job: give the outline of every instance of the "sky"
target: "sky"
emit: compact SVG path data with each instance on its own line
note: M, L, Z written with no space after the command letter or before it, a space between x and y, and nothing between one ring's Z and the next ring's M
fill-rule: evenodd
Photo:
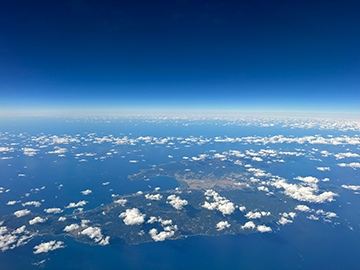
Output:
M360 1L256 0L213 0L93 1L73 0L49 1L39 0L29 1L14 0L0 2L0 113L65 111L70 112L120 112L161 111L228 111L241 112L248 111L341 113L360 114L360 28Z

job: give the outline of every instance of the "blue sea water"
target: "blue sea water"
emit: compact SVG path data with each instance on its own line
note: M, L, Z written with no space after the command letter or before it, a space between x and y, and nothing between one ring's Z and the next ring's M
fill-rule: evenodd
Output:
M76 242L73 238L48 236L36 237L26 245L0 253L0 269L202 269L360 269L360 259L358 253L360 246L360 195L348 190L343 190L335 202L317 206L327 211L335 212L342 220L338 226L321 220L308 220L305 215L300 214L292 224L284 226L281 230L266 234L256 233L248 235L199 236L171 241L148 243L132 246L123 245L113 246L92 246ZM17 210L25 208L18 204L11 206L5 205L10 200L35 201L44 200L39 208L28 206L33 212L43 213L43 209L53 207L64 207L70 203L86 199L89 203L84 206L84 210L92 209L100 205L112 202L112 194L120 195L149 190L159 187L163 190L174 188L179 184L166 178L158 178L147 181L130 181L127 176L159 164L182 160L183 156L198 155L213 149L220 153L229 150L263 149L264 145L236 145L228 143L218 144L193 145L189 148L168 148L164 145L126 145L116 146L104 144L72 145L66 147L75 146L74 152L94 152L104 156L110 149L114 149L119 153L102 161L88 158L88 162L80 162L68 153L64 157L48 154L29 156L20 155L16 152L7 155L13 155L13 159L0 160L1 177L0 186L11 190L0 194L0 216L10 214ZM298 130L286 128L263 128L248 126L219 126L209 123L187 127L169 122L161 123L139 123L134 120L116 123L76 121L71 122L57 119L48 119L25 121L20 119L16 121L2 120L0 132L14 134L25 133L29 136L37 136L41 133L59 136L65 134L72 135L96 132L99 137L108 135L133 137L150 135L160 137L174 136L179 137L202 136L211 138L225 135L232 137L281 135L288 136L303 136L317 134L339 136L346 134L338 131ZM322 162L301 157L285 166L272 166L268 171L291 180L298 176L312 176L331 179L328 184L337 185L360 182L359 176L356 170L335 166L339 161L329 158L326 166L331 166L331 171L320 172L315 166L323 166ZM33 246L51 240L61 240L66 244L65 248L39 254L33 254ZM328 151L346 152L348 148L353 152L360 152L356 146L331 146L326 146ZM300 146L290 145L271 146L290 151ZM80 192L88 188L94 192L85 197ZM318 146L310 145L300 145L304 149L308 150ZM345 133L351 137L354 132ZM314 153L314 157L319 158L318 153ZM129 160L139 160L130 164ZM53 150L50 146L46 151ZM18 176L25 173L26 177ZM174 157L169 159L168 154Z

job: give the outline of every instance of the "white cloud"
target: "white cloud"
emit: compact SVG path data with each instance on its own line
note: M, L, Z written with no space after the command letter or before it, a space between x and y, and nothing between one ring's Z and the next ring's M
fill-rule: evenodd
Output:
M32 225L36 224L37 223L43 223L47 220L46 218L42 218L38 216L39 217L36 217L29 221L29 224Z
M356 191L359 191L360 190L360 186L352 185L341 185L342 188L348 189Z
M260 186L256 188L260 191L270 192L269 191L269 189L268 188L263 186Z
M167 203L168 203L174 207L175 209L180 210L184 207L183 206L187 205L188 203L188 201L184 199L181 199L180 197L173 194L173 195L168 196L167 199L168 200Z
M281 219L276 223L283 225L290 223L294 222L293 221L285 218L286 217L281 217Z
M137 160L129 160L130 163L137 163L139 161Z
M218 231L220 231L226 228L229 228L231 225L226 221L220 221L216 226Z
M39 150L31 148L21 148L21 151L22 149L24 155L31 156L32 156L36 155Z
M351 158L360 157L359 155L355 153L348 152L346 153L341 153L335 154L333 155L337 158L335 159L343 159L347 157L353 157Z
M64 208L74 208L83 206L87 204L87 201L83 201L85 200L81 201L80 201L77 203L72 202L67 206Z
M294 208L297 210L305 212L309 212L310 210L310 208L308 206L304 205L298 205Z
M245 216L246 217L249 219L254 219L261 218L262 216L260 212L250 212L252 211L248 212Z
M157 195L153 194L145 194L145 198L149 200L156 200L158 201L162 199L162 195L160 194L155 194Z
M153 224L153 223L158 221L158 220L155 216L151 216L147 222L145 223L148 223Z
M252 211L248 212L245 216L246 217L249 219L257 219L262 217L263 216L269 216L272 214L269 212L264 211L258 212L253 212Z
M105 182L101 184L103 185L106 186L104 185L109 185L111 183L109 182Z
M359 168L360 168L360 163L356 162L352 162L354 163L345 164L347 163L341 163L337 164L338 166L343 167L350 167L354 169Z
M14 149L15 148L4 147L0 147L0 152L4 152L13 151Z
M100 242L102 240L103 236L99 227L89 227L83 230L84 231L79 232L79 234L86 235L92 239L96 240L94 241L96 242Z
M21 202L19 201L9 201L8 200L7 205L16 205L14 204Z
M99 245L100 245L104 246L109 244L109 242L110 236L106 236L104 240L103 238L99 243Z
M316 183L320 181L314 177L297 177L296 179L300 180L304 183L298 184L293 184L287 183L285 179L279 177L273 180L270 184L278 188L283 188L285 194L297 200L301 201L305 201L315 203L323 203L327 201L329 202L333 201L335 196L339 196L336 193L329 191L324 192L319 194L319 189Z
M14 230L9 231L5 226L0 227L0 246L0 250L4 252L5 251L9 249L13 249L17 247L22 246L28 243L34 236L35 235L25 230L26 226L24 225ZM0 226L3 224L0 221Z
M66 226L63 231L68 232L70 232L78 229L81 227L77 224L73 224Z
M264 225L258 225L257 228L257 230L261 232L262 233L267 232L271 232L272 230L271 228Z
M120 199L113 202L122 205L120 206L125 206L125 203L128 201L125 199Z
M204 194L209 201L210 197L214 198L213 199L213 202L209 203L208 201L205 201L203 205L201 206L209 210L213 210L217 209L219 211L224 215L228 215L232 214L235 210L235 208L234 203L233 203L224 197L221 197L218 193L211 189L206 191L205 192Z
M324 171L330 171L330 167L317 167L316 166L317 170Z
M311 220L319 220L319 218L312 214L313 215L308 216L307 218Z
M49 214L57 214L62 212L64 211L60 208L47 208L49 209L44 209L45 212Z
M247 222L242 226L240 227L243 229L255 229L256 227L254 223L255 222L250 221L248 222Z
M52 251L60 248L64 248L64 242L60 241L57 241L57 242L55 240L43 243L42 243L34 247L35 251L34 250L34 254L45 253L49 251Z
M125 225L139 225L144 222L145 214L141 214L139 210L140 209L134 208L130 209L126 209L126 210L127 211L122 213L118 216L124 218L124 221Z
M66 217L59 217L58 221L66 221Z
M84 195L87 195L93 192L91 191L93 190L88 189L80 192Z
M31 211L27 210L29 209L25 209L23 210L19 210L15 212L14 213L15 216L19 218L20 217L24 216L28 214L30 214Z
M149 233L153 240L157 242L159 241L163 241L167 238L169 238L173 236L175 232L173 231L162 231L159 233L158 233L157 229L154 228L150 230Z
M55 150L53 151L46 152L49 154L63 154L67 152L67 149L65 148L61 148L57 146L54 147Z
M36 201L31 201L23 203L22 202L22 206L27 206L32 205L36 207L38 207L42 204L40 202Z

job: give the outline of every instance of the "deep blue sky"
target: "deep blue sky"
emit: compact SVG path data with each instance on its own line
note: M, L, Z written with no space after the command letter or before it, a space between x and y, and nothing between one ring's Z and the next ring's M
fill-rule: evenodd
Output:
M207 1L203 0L127 1L96 1L42 0L24 1L12 0L0 2L0 110L67 109L115 109L119 110L176 109L256 110L269 111L307 111L360 113L360 1L337 1L295 0L279 1L263 0Z

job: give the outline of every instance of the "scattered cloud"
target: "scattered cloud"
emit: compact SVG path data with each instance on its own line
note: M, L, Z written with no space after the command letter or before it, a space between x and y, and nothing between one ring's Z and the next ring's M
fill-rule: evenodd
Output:
M146 215L141 213L138 208L134 208L125 210L127 211L122 213L118 216L125 219L124 220L125 225L139 225L143 223Z
M155 194L157 195L153 194L145 194L145 198L149 200L156 200L158 201L162 199L162 195L160 194Z
M184 199L181 199L180 197L173 194L167 197L167 203L173 206L175 209L180 210L186 205L188 204L188 201Z
M42 204L40 202L36 201L31 201L23 203L22 202L22 206L28 206L32 205L36 207L38 207Z
M268 227L264 225L258 225L257 228L257 230L261 232L262 233L266 232L270 232L272 231L271 227Z
M324 171L330 171L330 167L317 167L316 166L317 170Z
M19 210L15 212L14 213L15 216L19 218L20 217L30 214L31 211L27 209L23 209L25 210Z
M64 248L64 242L60 241L57 241L53 240L48 242L42 243L34 247L35 251L34 250L34 254L44 253L55 250L60 248Z
M150 235L155 242L162 241L173 236L175 232L173 231L160 231L162 232L158 233L157 229L154 228L149 231L149 233Z
M76 203L72 202L67 206L64 208L74 208L83 206L87 204L87 201L83 201L85 200L81 201L80 201Z
M80 192L84 195L87 195L92 193L92 190L88 189Z
M78 229L81 227L77 224L73 224L66 226L63 230L63 231L68 232L70 232Z
M352 185L341 185L342 188L348 189L356 191L359 191L360 190L360 186Z
M225 228L229 228L231 225L227 222L229 221L219 221L221 222L217 223L216 227L218 231L224 230Z
M247 222L242 226L240 227L243 229L255 229L256 227L256 226L253 221L249 221Z
M206 200L202 206L203 207L209 210L215 210L215 209L219 211L224 215L228 215L232 214L235 210L235 206L233 202L230 201L224 197L222 197L215 191L210 189L205 191L204 195L206 196L207 202ZM211 196L213 201L209 203L208 199L209 201Z
M44 209L45 212L49 214L57 214L62 212L64 211L60 208L47 208L49 209Z
M32 225L36 224L37 223L43 223L47 220L46 218L42 218L38 216L39 217L36 217L29 221L29 224Z

